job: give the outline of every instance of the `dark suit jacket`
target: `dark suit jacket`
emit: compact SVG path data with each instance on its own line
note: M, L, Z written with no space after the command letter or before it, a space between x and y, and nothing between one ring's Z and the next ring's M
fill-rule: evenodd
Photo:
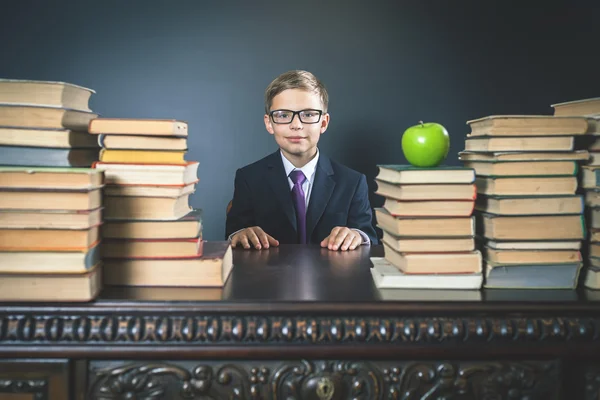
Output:
M279 149L277 151L258 161L236 171L232 204L226 220L226 238L236 231L247 227L258 226L281 243L298 243L295 211L287 178ZM369 236L372 244L378 244L376 233L372 223L372 212L368 196L368 188L365 175L337 163L320 153L307 212L307 235L309 243L318 244L327 237L335 226L342 226L359 229Z

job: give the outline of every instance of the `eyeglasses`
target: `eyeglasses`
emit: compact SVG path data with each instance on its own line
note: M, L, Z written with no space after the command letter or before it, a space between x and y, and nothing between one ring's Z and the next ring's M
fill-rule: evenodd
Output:
M270 116L273 122L277 124L287 124L291 123L297 114L302 123L311 124L317 123L320 121L322 114L322 110L311 109L307 109L298 111L294 111L290 110L281 109L279 110L274 110L270 112Z

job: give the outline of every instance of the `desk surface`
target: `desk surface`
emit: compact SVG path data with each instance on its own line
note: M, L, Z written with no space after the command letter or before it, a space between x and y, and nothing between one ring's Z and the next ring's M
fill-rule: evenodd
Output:
M472 291L418 290L379 290L374 286L369 270L371 265L370 258L383 256L382 246L364 246L357 250L346 252L335 252L315 246L293 245L283 245L266 250L252 250L234 249L234 270L223 288L105 287L96 301L82 304L2 304L9 307L54 307L134 310L173 307L180 310L210 312L262 312L359 313L395 313L452 312L536 312L591 311L600 310L600 292L585 290L490 290Z

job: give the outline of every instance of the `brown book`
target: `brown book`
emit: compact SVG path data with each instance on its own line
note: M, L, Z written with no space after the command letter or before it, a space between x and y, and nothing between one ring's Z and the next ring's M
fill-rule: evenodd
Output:
M188 214L191 210L188 201L189 195L182 195L184 196L173 198L136 197L128 196L104 196L104 218L111 219L148 220L154 219L159 220L176 220Z
M377 186L376 194L388 198L400 200L472 200L476 198L476 188L474 184L394 184L375 179Z
M554 177L542 176L528 177L522 176L516 177L477 177L476 181L477 191L479 194L500 196L517 195L523 196L528 195L571 195L575 194L578 186L577 176L552 176Z
M106 184L125 185L139 185L182 186L198 182L197 174L199 162L193 161L182 165L159 165L110 163L98 162L94 163L93 167L104 172Z
M95 137L85 132L79 132L68 130L42 129L28 129L0 127L0 145L9 146L37 147L60 148L69 148L73 149L80 148L89 148L98 149L99 146Z
M594 257L589 257L586 263L584 283L583 283L586 288L594 289L600 289L600 258ZM591 298L590 294L593 293L593 298L597 299L600 293L598 290L594 290L586 292L586 298Z
M168 302L179 301L191 301L195 302L210 301L218 301L226 299L223 288L221 287L171 287L149 286L132 286L128 287L116 286L106 286L102 292L102 299L107 300L121 300L125 299L129 300L145 302L168 301Z
M600 207L587 207L585 211L586 211L586 221L589 226L587 226L591 229L596 229L600 228Z
M72 210L0 210L0 228L40 229L88 229L102 223L102 207L91 210L82 210L78 211Z
M544 161L553 160L557 161L561 160L568 161L580 161L587 160L591 157L587 150L576 150L578 151L556 152L526 152L522 151L500 152L477 152L465 151L459 152L459 160L464 161Z
M139 185L108 185L103 188L103 194L106 196L118 196L147 197L166 197L173 198L193 194L196 188L196 184L194 183L183 186L159 185L161 186Z
M541 151L572 151L574 147L574 138L570 136L532 137L485 137L476 137L465 139L465 150L475 152L493 152L516 151L526 152Z
M554 116L575 116L596 115L600 114L600 97L594 98L582 99L558 103L551 105L554 110Z
M589 256L597 258L600 258L600 243L594 242L590 242L588 245L588 252Z
M396 217L431 217L435 216L442 217L464 217L471 216L474 206L474 200L407 200L409 201L392 199L385 199L383 207L392 215Z
M468 135L469 137L480 136L556 136L586 134L588 127L587 119L582 117L563 117L540 115L494 115L468 121L471 131Z
M89 248L99 240L99 225L88 229L72 230L74 229L0 229L0 251L82 251Z
M104 239L102 243L101 253L103 258L151 259L164 258L196 258L202 255L203 251L203 245L202 236L188 239L175 238L163 239Z
M503 264L554 264L565 263L582 262L582 257L580 251L574 250L550 250L546 249L542 250L501 250L484 247L483 254L485 259L494 263Z
M89 121L98 115L94 113L55 107L22 105L0 104L0 126L9 127L34 128L65 129L77 131L87 131Z
M582 169L582 175L581 184L583 188L588 189L595 189L600 188L600 166L588 165L583 165L581 171Z
M579 170L578 162L574 161L526 161L506 162L472 161L464 161L464 166L475 169L477 175L482 176L545 176L568 175L576 175Z
M405 218L399 217L395 217L383 208L376 208L375 211L377 223L384 230L391 233L396 236L405 237L412 237L416 236L421 237L456 237L475 236L474 217L427 217L421 218L409 217Z
M205 287L216 287L223 286L227 280L233 267L231 244L225 240L217 242L204 242L203 247L203 257L178 259L105 259L104 274L106 285L141 286L172 286Z
M456 253L401 253L396 251L384 243L384 251L385 259L395 266L401 271L406 274L467 274L480 273L482 270L482 254L477 250L472 252Z
M96 118L89 122L89 132L92 134L132 135L155 136L179 136L183 137L188 136L188 126L187 122L170 119L146 119L124 118Z
M0 209L35 210L91 210L100 207L102 203L102 193L101 189L94 189L90 190L80 189L75 190L31 189L10 189L2 188L0 191Z
M411 165L381 164L378 167L379 171L376 177L379 181L395 184L466 184L473 183L475 176L474 170L458 166L442 166L426 168L415 167Z
M580 214L584 212L584 204L582 196L578 195L537 196L493 196L479 195L474 206L476 210L483 211L491 214L506 215L543 215L566 214Z
M38 188L49 189L92 189L101 187L103 184L103 171L87 168L70 168L26 167L18 167L0 166L0 188L5 188L34 189Z
M600 205L600 188L594 187L589 185L587 190L585 190L584 201L586 206L591 207L599 207ZM585 188L585 184L582 186Z
M382 242L398 252L426 253L449 252L470 252L475 250L475 237L404 237L396 236L383 230Z
M102 237L108 239L112 238L117 239L134 239L132 238L145 239L178 238L193 238L198 236L202 229L202 210L197 209L176 220L171 221L153 220L116 220L106 219L102 227Z
M54 273L58 274L63 273L85 273L94 267L100 260L100 242L96 241L90 248L72 251L42 251L41 249L21 251L0 251L0 273L17 273L21 274Z
M479 239L484 242L487 247L497 250L581 250L582 240L572 240L568 241L562 240L553 240L535 241L531 240L523 241L499 240L501 241Z
M0 79L0 103L8 103L34 105L52 106L84 111L91 111L89 108L89 100L96 91L70 83L53 81L29 80Z
M99 263L85 273L67 274L58 274L54 273L44 274L21 274L17 273L7 274L0 274L0 301L11 302L86 302L95 299L98 295L102 287L102 265Z
M477 232L486 238L496 240L536 240L540 241L547 240L582 240L586 238L586 228L583 215L565 215L543 216L501 216L483 213L477 217L480 227Z
M112 149L110 150L102 148L99 153L99 158L100 162L119 163L142 164L158 164L181 165L185 165L188 163L185 159L186 151L172 151L150 150L120 150Z
M595 150L591 152L590 153L589 161L588 159L586 163L585 161L585 166L593 166L595 167L600 166L600 152L596 150Z
M187 150L187 139L178 137L145 136L139 135L130 135L100 134L98 138L98 142L103 148L110 149L128 149L151 150Z

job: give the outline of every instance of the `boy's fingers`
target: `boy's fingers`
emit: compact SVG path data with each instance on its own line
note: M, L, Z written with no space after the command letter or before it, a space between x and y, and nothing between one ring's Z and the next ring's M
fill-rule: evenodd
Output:
M333 247L334 250L338 250L342 245L346 239L349 236L349 232L346 230L340 230L337 235L334 242Z
M353 240L353 235L349 234L348 234L340 244L339 248L344 251L346 251L349 247L351 244Z
M245 249L249 249L250 248L250 244L249 244L247 236L245 234L241 234L240 237L240 241L242 245Z
M253 229L248 229L248 236L250 240L256 249L260 249L261 248L260 241Z
M327 238L326 237L327 243L327 247L331 248L333 245L335 241L335 236L336 238L338 231L341 229L337 226L331 230L331 232Z
M349 248L351 250L353 250L360 246L362 242L362 237L359 235L355 236Z
M337 227L332 230L332 234L330 236L329 244L329 248L333 250L337 250L343 241L347 234L347 232L341 227ZM335 229L335 234L334 232Z
M279 243L278 240L277 240L271 236L267 234L268 243L271 245L276 246L278 246Z
M266 248L270 247L269 246L269 241L267 236L268 236L261 228L257 227L255 230L255 232L260 240L260 243L262 243L262 246Z

